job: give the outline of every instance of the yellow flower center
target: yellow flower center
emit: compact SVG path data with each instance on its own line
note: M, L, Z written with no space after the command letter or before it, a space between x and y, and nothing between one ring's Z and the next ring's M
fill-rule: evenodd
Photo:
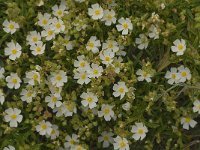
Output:
M86 79L86 74L83 74L81 77L82 80Z
M56 97L53 97L52 100L54 103L58 100L57 99Z
M42 130L43 130L47 129L47 125L46 124L42 124L41 126Z
M93 98L92 97L88 97L87 100L90 104L91 103L93 102Z
M27 97L31 97L32 96L32 92L29 91L27 94Z
M33 77L34 80L37 80L38 79L38 75L36 74L34 74Z
M56 25L56 29L57 27L58 29L61 28L61 24L59 23L57 23Z
M143 134L144 132L144 130L142 129L138 129L138 134Z
M54 129L52 129L51 134L55 134L56 133Z
M17 118L17 115L15 114L13 114L10 116L13 120Z
M94 69L96 70L93 70L93 74L97 75L98 74L98 70Z
M187 118L189 117L185 118L185 122L188 123L191 121L191 118Z
M146 77L147 77L148 74L145 72L143 72L143 76Z
M198 108L200 111L200 105L199 103Z
M36 50L37 52L41 52L41 48L39 47L37 47Z
M43 25L46 25L48 22L45 18L42 22Z
M128 29L128 24L126 23L123 24L124 29Z
M63 13L62 10L58 10L57 13L60 17Z
M108 48L113 48L113 44L111 42L109 45L108 43Z
M37 43L38 39L37 37L33 37L32 39L35 43L36 41Z
M181 75L182 77L186 77L187 75L187 73L186 72L182 72Z
M13 53L15 55L17 52L16 48L15 50L14 48L12 51L12 55Z
M81 148L80 146L75 149L77 150L82 150L82 146Z
M58 76L57 74L56 79L58 81L62 80L62 78L59 74Z
M85 67L85 62L81 62L80 65L80 67Z
M72 138L72 140L70 140L70 144L73 145L75 144L75 142Z
M185 117L185 122L188 123L190 123L191 119L187 117L186 119Z
M121 149L122 148L125 148L126 145L124 141L121 141L119 145Z
M122 93L124 93L124 88L120 87L122 88L119 88L119 92Z
M53 31L49 30L51 31L48 31L48 35L50 36L53 35Z
M101 11L99 10L95 10L95 15L100 15Z
M110 113L110 109L109 108L105 108L103 112L104 112L104 114L108 115Z
M106 56L105 59L105 61L110 61L110 57L108 56Z
M109 14L106 16L107 20L112 20L112 15Z
M181 50L179 51L183 50L183 46L184 48L183 44L179 44L178 46L178 50Z
M171 77L172 75L172 79L176 79L176 74L172 74Z
M105 136L103 137L104 141L108 141L109 140L108 136Z
M90 42L89 41L88 45L91 49L92 48L94 47L94 43Z
M12 83L15 84L17 83L17 79L12 79Z
M9 27L12 31L14 29L14 25L12 24L10 24Z

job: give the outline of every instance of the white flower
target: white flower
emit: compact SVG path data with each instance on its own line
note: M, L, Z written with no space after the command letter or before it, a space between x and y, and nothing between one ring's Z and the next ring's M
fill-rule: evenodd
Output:
M52 129L50 135L47 134L46 136L49 137L49 135L52 140L57 138L59 136L59 132L58 127L57 125L52 125Z
M88 71L90 79L91 78L97 78L101 76L103 71L103 67L98 65L99 64L95 64L93 63L92 62L91 67Z
M64 23L61 19L53 18L52 21L51 29L54 30L55 34L56 33L64 32L65 31L65 27Z
M27 36L27 37L26 39L28 43L26 44L32 45L37 44L40 40L41 42L41 36L39 32L35 31L31 31Z
M116 0L108 0L106 1L105 1L108 6L108 8L111 8L117 6L116 2L114 1Z
M36 127L36 131L39 132L40 135L51 135L52 128L52 124L48 121L42 120L44 121L39 122L39 123Z
M109 65L113 62L113 57L114 59L115 53L113 51L109 50L104 50L100 52L100 58L102 61L102 63L108 66Z
M161 3L160 7L162 8L160 9L165 9L165 4L163 3Z
M42 0L41 0L37 3L37 7L38 5L39 7L43 5L44 5L44 1Z
M18 122L19 124L22 120L23 117L24 116L20 115L21 114L21 110L16 108L12 109L14 108L9 108L5 110L6 115L4 117L5 121L8 122L9 122L9 126L12 127L17 127L18 126Z
M117 52L119 50L119 46L117 42L113 40L107 40L105 44L104 42L103 45L102 49L105 50L112 50L113 52Z
M9 59L14 60L15 60L20 57L22 52L21 51L22 48L21 47L19 44L20 43L15 43L12 41L8 43L7 42L7 46L4 50L5 55L10 57L9 58Z
M61 99L62 101L62 97L57 97L52 94L50 94L50 95L45 97L45 102L47 102L49 107L53 109L53 108L58 107L60 107L62 104Z
M52 8L54 16L58 17L59 18L63 17L65 15L63 14L68 14L68 11L66 11L67 7L63 4L60 4L60 6L56 5L55 4Z
M181 39L178 39L173 42L174 46L171 47L172 52L175 52L177 56L183 55L186 49L186 45L185 40Z
M56 113L56 117L59 117L63 115L63 113L62 108L64 107L61 107L64 105L62 104L63 105L60 107L55 107L53 110L54 113Z
M97 20L102 18L104 14L102 7L97 3L90 6L93 8L88 8L88 13L90 17L91 15L92 19Z
M5 97L2 89L0 89L0 103L2 106L5 100Z
M45 27L43 31L41 32L41 36L46 38L47 41L49 41L55 38L55 32L54 31L51 27L47 26L49 27Z
M138 75L137 79L139 80L137 81L142 81L146 80L147 82L151 82L152 80L151 79L152 75L149 73L140 69L138 69L136 73L136 75Z
M178 71L180 75L179 83L180 82L185 82L186 80L190 80L191 78L191 74L189 68L185 67L182 65L179 67L178 66Z
M61 108L61 112L59 113L64 114L65 117L71 116L74 114L72 113L77 113L77 109L75 105L75 104L68 102L65 101L62 105L62 106L57 109L58 110L60 111L59 108L60 110Z
M137 37L135 43L138 44L138 48L142 50L142 49L146 49L148 47L149 41L145 34L140 34L138 39Z
M151 25L149 29L149 34L148 34L150 38L157 39L159 39L159 32L156 26L155 25Z
M180 75L177 71L178 71L177 68L172 67L170 70L171 71L167 71L165 77L166 79L170 79L168 81L168 83L172 85L172 84L177 83L179 83Z
M200 101L199 100L195 100L193 104L194 105L193 108L193 112L196 112L200 114Z
M15 150L15 147L14 147L10 145L9 144L6 148L5 146L3 150Z
M18 73L11 73L9 77L8 75L6 78L6 80L8 88L12 89L15 88L13 89L18 89L20 87L20 83L22 82L18 75L16 74Z
M133 125L131 131L133 134L133 136L132 137L136 140L143 140L146 136L146 134L148 131L147 127L142 123L135 123L135 125Z
M112 117L113 119L114 117L114 111L112 109L114 106L106 104L102 104L101 111L98 111L98 117L105 117L103 118L107 121L110 121Z
M79 143L78 136L79 135L73 134L72 135L72 136L67 135L65 139L66 139L67 142L64 143L65 148L70 148L74 146Z
M154 12L151 14L151 21L154 22L159 22L160 20L160 16Z
M49 89L54 96L59 97L61 96L62 87L57 87L51 84L53 83L49 82L48 83L47 82Z
M80 3L86 1L84 0L75 0L75 1Z
M50 79L51 83L57 87L61 87L65 84L63 83L67 83L68 79L66 73L67 72L62 71L64 70L60 70L56 72L51 72L51 76Z
M35 98L36 96L36 92L31 89L27 90L28 89L23 89L20 94L21 96L21 100L27 102L27 103L31 103L34 96Z
M116 84L114 84L113 89L114 90L113 94L115 97L119 97L119 95L121 100L125 95L127 91L128 93L128 88L126 87L125 82L119 82Z
M126 138L123 138L119 136L118 135L115 139L114 137L114 141L115 143L113 145L115 150L129 150L129 146L128 142Z
M113 67L115 68L115 73L119 74L120 73L120 69L121 69L123 63L121 62L123 61L122 57L115 57L114 59L114 63Z
M103 142L103 148L106 148L110 146L110 142L112 144L114 141L112 136L115 135L111 132L104 131L102 132L100 137L98 137L98 142L100 142L98 143Z
M24 82L29 84L30 85L35 85L35 84L37 81L40 85L40 76L39 72L35 71L37 70L31 70L33 71L29 71L24 74L26 74L26 78L24 78Z
M67 50L72 50L73 48L73 44L71 40L70 42L70 36L65 36L65 40L63 45L65 46Z
M78 79L77 82L78 83L82 85L85 83L86 84L87 84L92 80L89 78L89 74L85 71L81 70L79 71L75 71L74 79Z
M43 27L47 27L48 26L51 24L51 14L45 13L43 16L40 12L38 15L38 22L37 22L39 26Z
M133 28L133 26L130 19L128 18L124 19L124 17L123 17L118 20L119 24L116 26L118 31L122 31L122 35L127 35L129 30L132 30Z
M191 118L189 117L182 117L181 119L181 123L183 126L183 128L189 130L189 126L190 127L194 128L196 126L197 122Z
M127 102L123 104L122 107L125 111L129 111L131 107L131 104L128 102Z
M78 68L76 69L79 70L86 71L90 69L89 63L85 60L85 56L83 55L79 55L81 56L77 56L77 59L79 59L74 61L74 66Z
M120 47L119 51L116 52L116 55L119 56L126 56L126 51L124 51L125 47L123 45L119 45L119 49Z
M0 79L1 79L5 78L3 74L5 73L5 69L4 68L0 66Z
M76 145L70 148L72 149L69 150L86 150L83 146L79 145Z
M31 45L30 49L33 51L31 52L34 56L43 54L45 50L45 45L47 44L43 44L43 42L42 41L38 41L35 45Z
M89 51L93 51L91 52L95 53L99 52L99 48L101 45L100 40L98 40L96 36L91 36L88 42L87 41L86 49Z
M15 33L18 28L19 30L19 24L15 22L10 20L9 22L7 19L3 22L3 30L7 33L11 33L11 34Z
M95 106L96 108L96 104L98 100L98 98L95 94L91 92L86 92L88 93L83 92L80 97L83 99L81 102L84 107L89 106L90 109L94 108Z
M110 26L111 26L112 22L114 25L116 22L115 11L114 10L110 10L109 12L109 10L105 10L104 13L102 20L103 21L105 21L105 25Z

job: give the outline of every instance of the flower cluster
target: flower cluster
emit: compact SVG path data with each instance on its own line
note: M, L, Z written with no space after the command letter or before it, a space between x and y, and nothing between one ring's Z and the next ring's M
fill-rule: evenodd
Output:
M125 1L109 0L102 1L80 0L61 0L57 1L39 0L28 0L24 2L20 1L4 2L0 5L6 9L0 12L1 36L0 45L2 49L0 53L0 135L0 149L6 150L37 149L62 150L82 150L105 149L123 150L140 149L186 149L196 143L191 140L199 140L196 134L199 130L200 100L200 58L198 28L198 5L190 0L182 2L170 0L162 1L157 0L151 1L137 1L129 0Z

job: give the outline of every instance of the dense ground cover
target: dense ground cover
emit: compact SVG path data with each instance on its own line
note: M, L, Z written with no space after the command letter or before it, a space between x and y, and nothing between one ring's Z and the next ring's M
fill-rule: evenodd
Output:
M200 149L200 121L199 117L200 109L200 2L195 0L80 0L0 0L0 122L0 149L7 150L47 150L95 150L99 149L140 150L170 150L189 149L196 150Z

